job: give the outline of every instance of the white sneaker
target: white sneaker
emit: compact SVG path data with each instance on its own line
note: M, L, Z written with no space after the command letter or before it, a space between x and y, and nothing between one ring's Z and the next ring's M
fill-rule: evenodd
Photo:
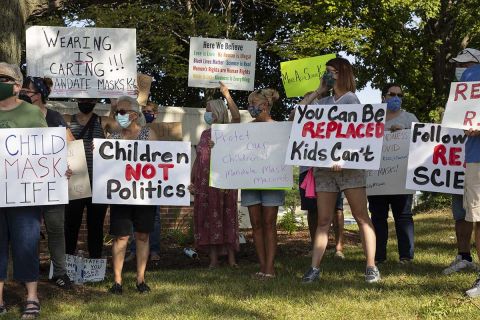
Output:
M473 298L478 297L480 296L480 277L478 277L474 283L471 289L467 290L466 293L469 297Z
M443 270L443 274L447 275L464 270L469 268L475 270L477 269L476 265L472 262L462 259L462 255L457 255L453 262L447 268Z

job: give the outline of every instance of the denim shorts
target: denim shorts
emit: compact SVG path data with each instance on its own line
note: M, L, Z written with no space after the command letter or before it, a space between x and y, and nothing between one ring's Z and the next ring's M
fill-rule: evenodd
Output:
M457 221L461 220L465 220L466 215L466 211L463 207L463 195L457 194L452 194L452 201L451 208L454 220Z
M283 206L285 201L285 190L247 190L241 189L241 205L245 207L260 204L263 206Z
M365 170L355 169L344 169L340 171L333 171L329 168L315 168L314 173L316 188L316 192L338 192L343 191L347 189L360 188L366 188L366 174Z

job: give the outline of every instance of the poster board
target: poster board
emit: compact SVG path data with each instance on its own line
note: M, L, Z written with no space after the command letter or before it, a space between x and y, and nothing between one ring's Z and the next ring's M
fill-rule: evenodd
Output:
M68 182L68 186L69 200L73 200L91 197L91 188L86 159L84 145L83 140L76 140L68 142L68 166L72 171L72 175Z
M446 107L442 121L442 126L452 128L464 129L467 130L471 128L476 130L480 130L480 82L451 82L450 92Z

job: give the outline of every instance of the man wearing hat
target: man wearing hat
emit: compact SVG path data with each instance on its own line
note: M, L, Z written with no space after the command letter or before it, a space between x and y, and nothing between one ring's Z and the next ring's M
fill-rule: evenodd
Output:
M12 250L13 264L13 279L24 284L27 290L27 300L23 311L22 318L34 318L39 315L40 307L37 291L37 286L39 274L39 264L38 247L40 236L40 207L34 206L0 208L0 314L7 312L3 296L3 290L7 275L9 244ZM22 87L23 77L18 66L0 62L0 128L28 128L47 127L44 114L36 107L17 98Z

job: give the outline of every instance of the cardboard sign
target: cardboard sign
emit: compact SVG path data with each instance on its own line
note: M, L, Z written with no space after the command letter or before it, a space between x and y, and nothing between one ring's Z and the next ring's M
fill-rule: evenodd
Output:
M69 200L73 200L91 197L91 188L86 159L84 145L83 140L77 140L68 142L68 165L72 171L72 175L69 180L68 183Z
M104 280L106 271L107 259L89 259L71 255L65 254L67 275L73 283L100 282ZM53 278L53 263L50 264L49 279Z
M154 130L158 137L159 137L158 141L182 141L183 137L182 130L182 122L153 122L147 125Z
M265 123L219 124L212 125L211 138L214 143L211 153L211 169L210 186L225 189L233 189L248 188L255 189L286 188L290 189L293 184L293 175L292 166L285 165L286 143L291 130L291 122L267 122Z
M191 161L191 142L147 141L94 139L93 170L93 203L141 205L161 205L184 206L190 205L190 194L187 188L190 183Z
M380 166L381 153L384 133L385 111L386 104L350 104L346 105L299 105L296 111L291 134L289 140L285 162L286 164L319 167L332 167L335 163L346 169L369 169L378 170Z
M151 86L153 79L151 76L143 74L139 74L137 75L138 87L138 96L137 100L141 107L142 106L146 106L150 92Z
M0 129L0 207L10 207L68 204L68 182L65 173L67 169L67 156L66 129L62 127L40 128L24 129L20 128L10 129Z
M294 97L303 96L308 92L316 90L320 84L320 80L326 69L326 62L336 57L335 53L326 55L282 62L280 64L282 79L283 84L287 97Z
M31 76L46 77L52 78L54 84L50 97L101 98L113 98L125 95L136 96L135 91L137 83L136 58L136 29L90 28L71 28L47 26L32 26L26 30L26 48L27 74Z
M381 161L379 170L367 170L367 195L384 195L411 194L415 193L414 191L405 189L405 181L407 170L410 139L410 129L406 130L401 130L393 132L385 132L382 149Z
M221 81L232 90L245 90L252 91L254 87L256 56L256 49L257 45L256 41L250 41L223 39L190 37L190 44L189 66L188 79L188 87L219 88L219 81Z
M480 130L480 82L453 82L451 85L449 99L448 99L444 115L442 121L442 126L451 128L468 129L472 128L476 130Z
M411 131L411 139L409 151L407 179L406 180L406 188L415 190L456 194L463 194L464 178L464 145L467 139L464 134L463 130L457 129L446 128L438 124L413 123Z

